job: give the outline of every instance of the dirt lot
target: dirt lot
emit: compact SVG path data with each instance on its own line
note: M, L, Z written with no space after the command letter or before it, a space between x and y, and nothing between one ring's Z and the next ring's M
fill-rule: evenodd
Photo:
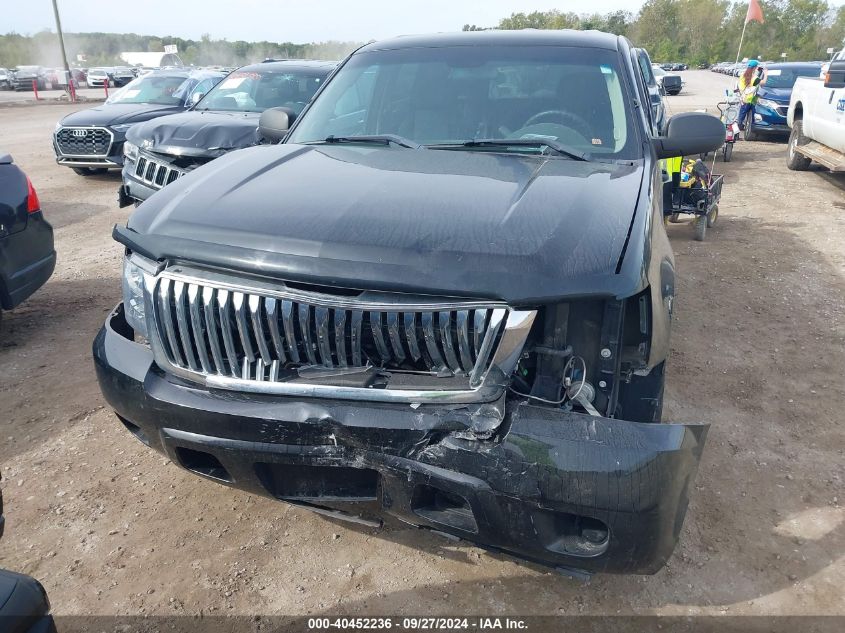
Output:
M54 164L49 139L55 121L74 106L0 108L0 143L32 177L56 234L59 263L51 282L20 308L4 316L0 344L0 451L8 526L0 547L0 566L32 574L44 582L57 614L339 613L614 614L845 614L845 513L843 499L845 380L845 178L819 172L793 173L786 168L783 142L741 143L729 165L716 164L727 175L720 220L704 243L694 242L687 223L668 227L677 258L679 285L665 416L667 420L710 423L712 427L679 546L667 567L652 577L595 576L589 585L396 524L381 531L352 529L290 506L234 491L184 472L132 438L105 407L95 382L89 345L107 312L120 299L120 249L110 238L112 224L125 222L130 211L116 208L117 175L84 179ZM714 105L728 79L706 72L688 71L686 94L669 100L673 111Z

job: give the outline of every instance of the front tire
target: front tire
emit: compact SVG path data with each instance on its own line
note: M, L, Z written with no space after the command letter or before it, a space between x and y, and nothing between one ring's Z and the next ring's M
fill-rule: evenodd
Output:
M793 123L792 129L788 143L788 153L787 166L790 170L797 171L803 171L808 169L811 163L811 160L797 151L797 147L801 145L806 144L807 140L803 133L803 125L801 119L795 119Z
M694 222L695 238L696 241L703 241L705 237L708 224L708 219L706 215L700 215L695 218Z
M719 212L718 204L714 204L711 209L706 216L706 220L707 228L712 228L715 224L717 220Z
M723 162L730 162L732 156L733 146L735 144L731 143L726 143L723 148Z
M760 139L759 133L754 129L753 120L753 114L749 112L745 125L744 139L748 141L756 141Z

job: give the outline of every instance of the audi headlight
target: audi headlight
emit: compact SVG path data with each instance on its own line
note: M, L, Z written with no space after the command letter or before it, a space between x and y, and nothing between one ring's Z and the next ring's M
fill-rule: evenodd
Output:
M116 131L117 132L125 132L136 123L125 123L127 124L123 124L113 125L111 126L112 130Z
M122 281L124 310L126 320L136 333L149 338L146 316L146 291L147 277L151 281L154 277L156 267L155 263L136 254L132 254L124 259L123 277Z
M775 111L780 104L774 101L763 98L758 99L758 105L768 108Z
M128 141L125 141L123 147L123 152L125 157L133 161L137 161L138 157L139 150L138 146Z

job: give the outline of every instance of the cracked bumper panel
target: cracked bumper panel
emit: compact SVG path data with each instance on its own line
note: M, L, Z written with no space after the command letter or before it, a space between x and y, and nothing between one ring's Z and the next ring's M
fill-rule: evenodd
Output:
M501 415L503 404L466 406L387 404L278 397L204 390L170 380L155 368L150 350L130 341L131 333L118 307L94 341L94 359L102 392L134 436L193 472L248 491L323 510L340 511L351 517L388 513L410 523L461 537L484 547L547 565L616 573L654 573L666 562L676 544L707 431L707 426L642 424L565 412L522 404L509 404L502 420L502 441L477 441L466 431L475 415Z

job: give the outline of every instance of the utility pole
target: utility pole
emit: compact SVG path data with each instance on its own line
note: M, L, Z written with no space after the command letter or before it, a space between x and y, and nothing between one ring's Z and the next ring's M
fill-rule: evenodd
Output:
M69 84L72 79L65 49L63 35L57 3L57 0L52 0L53 9L55 18L56 25L63 61L64 69L67 74L68 82L68 92L70 88Z

